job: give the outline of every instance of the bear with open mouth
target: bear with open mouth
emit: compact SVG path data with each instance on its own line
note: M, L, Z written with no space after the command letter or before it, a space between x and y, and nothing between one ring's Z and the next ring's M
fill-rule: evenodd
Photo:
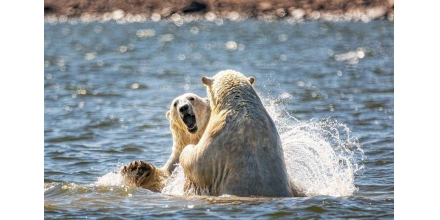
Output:
M226 194L241 196L262 196L277 197L306 196L304 187L294 182L287 172L280 138L274 122L264 107L258 95L253 88L255 77L245 77L241 72L230 70L224 70L211 77L202 77L202 82L207 88L208 98L203 98L191 93L187 93L174 99L166 116L169 121L173 139L173 151L167 162L163 167L159 168L150 163L142 161L135 161L123 167L120 171L126 185L141 187L153 191L160 192L165 186L166 181L179 163L182 165L185 178L184 191L191 194L216 196Z
M140 187L158 192L162 190L166 181L176 167L175 165L179 163L180 154L185 146L198 143L205 130L209 120L211 111L209 101L207 98L202 98L192 93L186 93L174 99L171 104L166 116L170 123L170 128L172 132L173 142L173 151L165 165L163 167L159 168L150 163L142 161L134 161L124 166L120 171L125 185Z

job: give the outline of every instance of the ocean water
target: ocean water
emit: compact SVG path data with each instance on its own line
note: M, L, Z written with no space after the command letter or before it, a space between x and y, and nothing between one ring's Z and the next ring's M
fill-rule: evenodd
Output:
M344 21L316 21L294 22L288 20L272 21L245 20L236 22L218 19L214 21L167 21L132 23L69 20L61 22L48 20L44 24L44 218L49 219L103 219L144 219L165 218L169 219L194 218L208 219L251 218L267 219L340 218L394 219L394 21L378 20L368 22ZM164 165L171 153L172 139L165 113L174 98L188 91L205 97L206 91L200 80L201 76L211 76L224 69L233 69L256 78L254 87L276 124L282 140L286 164L290 175L307 190L308 197L293 198L243 198L227 195L217 197L185 195L182 190L182 171L178 168L162 193L122 185L118 171L122 166L135 160L149 161L159 167Z

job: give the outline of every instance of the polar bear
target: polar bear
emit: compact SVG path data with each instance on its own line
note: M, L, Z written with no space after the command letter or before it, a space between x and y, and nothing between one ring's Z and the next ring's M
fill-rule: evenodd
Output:
M120 171L125 185L135 186L144 188L158 192L162 190L166 181L175 168L175 165L179 163L180 154L184 147L190 144L197 144L204 132L208 123L211 111L209 101L207 98L202 98L192 93L186 93L174 99L170 106L169 111L165 114L170 123L170 128L172 132L173 142L173 151L165 165L163 167L159 168L150 163L142 161L134 161L129 164L124 166Z
M285 165L280 137L273 121L264 107L253 87L255 77L245 77L242 73L231 70L219 71L213 78L204 76L200 79L206 87L211 109L210 120L203 135L198 143L186 146L180 154L180 160L186 180L185 190L197 194L217 196L226 194L240 196L288 197L293 195Z

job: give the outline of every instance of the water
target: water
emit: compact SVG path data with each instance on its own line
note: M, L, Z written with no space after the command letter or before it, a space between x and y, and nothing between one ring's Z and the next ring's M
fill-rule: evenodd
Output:
M146 218L354 218L394 218L394 23L386 20L364 22L339 22L311 21L300 23L288 21L248 21L233 22L225 20L175 23L166 21L137 23L99 22L72 21L44 23L44 218L93 218L131 219ZM201 75L211 76L224 69L233 69L256 78L254 86L277 125L283 144L288 171L296 181L306 188L308 197L275 199L267 198L253 198L184 196L181 190L181 172L177 171L162 194L134 187L122 186L117 172L120 167L134 160L144 160L159 166L163 166L171 153L172 139L165 113L174 98L186 92L192 92L204 97L207 93L200 80Z

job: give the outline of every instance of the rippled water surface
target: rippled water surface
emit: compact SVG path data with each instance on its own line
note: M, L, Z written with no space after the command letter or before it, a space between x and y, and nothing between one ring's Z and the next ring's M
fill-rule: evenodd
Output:
M310 21L299 23L284 21L271 22L250 20L237 22L218 20L214 22L205 21L176 23L163 21L138 23L96 22L44 22L44 214L46 219L87 218L135 219L166 218L362 218L381 219L394 218L394 23L386 20L364 22L340 22ZM135 160L144 160L159 166L163 166L171 153L172 139L165 113L174 98L188 91L205 97L206 91L200 80L202 75L211 76L224 69L233 69L256 78L254 86L277 125L282 141L289 173L308 190L309 197L295 198L240 198L232 196L213 197L207 196L187 196L179 194L179 172L168 184L168 191L160 193L120 184L120 177L117 173L121 166Z

